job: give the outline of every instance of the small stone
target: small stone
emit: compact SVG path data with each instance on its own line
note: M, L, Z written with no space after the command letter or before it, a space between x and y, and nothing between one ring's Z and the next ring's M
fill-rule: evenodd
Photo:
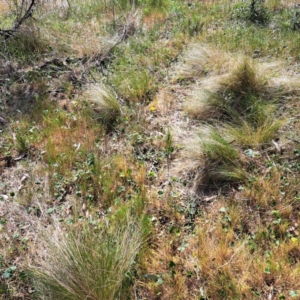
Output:
M21 179L21 183L23 183L29 178L29 174L25 174Z

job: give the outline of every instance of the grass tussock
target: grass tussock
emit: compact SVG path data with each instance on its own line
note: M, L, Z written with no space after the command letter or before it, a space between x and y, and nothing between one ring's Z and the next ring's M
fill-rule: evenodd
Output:
M263 94L266 90L267 82L266 78L260 73L261 71L256 67L255 67L254 63L250 61L246 58L238 61L231 69L230 73L225 77L220 80L219 84L221 90L225 93L232 93L237 96L241 94L250 94L255 96Z
M233 119L237 113L242 116L253 113L253 107L256 97L259 104L263 98L266 102L282 101L298 95L299 91L299 79L287 74L283 66L277 63L258 63L246 57L235 57L226 53L218 52L217 58L212 60L214 53L207 50L208 54L203 51L197 52L198 60L194 57L191 58L191 62L187 62L185 66L186 70L186 78L192 77L198 81L198 86L187 99L184 105L185 111L194 118L202 120L227 118ZM210 61L213 66L214 73L207 72L207 64L209 67ZM199 66L198 70L195 66Z
M223 124L229 136L241 147L260 148L264 148L274 139L278 136L278 131L287 121L282 115L280 118L276 112L276 106L254 97L251 97L248 104L250 106L244 110L242 115L234 111L231 112L232 118L232 123Z
M195 91L190 104L187 101L186 110L195 117L201 119L205 119L209 116L219 118L223 115L231 117L233 113L245 114L251 107L253 103L253 97L264 96L268 87L268 82L262 74L258 73L256 67L246 59L242 59L233 65L226 73L216 77L209 78L203 81L201 85L203 91L199 91L199 97Z
M209 45L192 44L186 51L183 58L183 63L180 64L174 73L174 80L178 81L187 80L191 80L195 81L199 79L208 75L213 76L224 74L230 67L232 63L232 58L229 53L222 51L218 50L214 47L210 47Z
M209 129L199 134L199 143L192 146L199 149L193 149L193 154L203 168L198 173L195 183L195 188L197 193L201 193L209 188L216 188L227 183L236 183L245 181L247 178L247 174L243 166L245 162L240 152L236 149L231 141L227 141L221 133L213 129Z
M104 86L96 85L88 89L88 90L85 94L85 99L90 103L91 103L95 112L95 117L106 124L111 125L121 116L121 106L119 102L116 94L113 90Z
M225 127L229 136L237 143L242 147L259 148L263 148L270 144L271 140L276 138L278 134L278 130L285 124L285 120L279 120L273 116L266 117L266 119L255 125L252 124L244 119L240 118L240 122L239 126L233 125L226 125Z
M299 111L299 18L297 0L235 1L222 0L210 1L153 0L56 1L38 1L33 14L10 39L1 44L2 69L0 104L0 236L0 298L11 299L138 299L142 300L249 299L296 299L300 296L299 205L300 140ZM1 29L9 28L14 25L15 10L0 16ZM146 239L150 230L152 234L147 244ZM12 5L23 2L8 0ZM0 12L5 9L0 0Z
M74 227L67 232L59 230L56 230L51 237L51 240L46 237L45 251L38 261L39 268L33 268L33 274L36 288L41 299L76 299L80 300L85 299L115 299L126 292L126 276L130 271L134 264L137 256L144 242L144 229L141 223L132 217L127 217L123 223L115 226L111 224L110 228L93 226L86 224L78 224L80 228Z
M155 89L156 89L155 84L155 80L153 76L149 71L145 70L142 71L138 70L132 70L131 74L125 74L128 76L124 79L123 77L121 84L119 88L121 94L126 101L130 104L144 103L148 101L154 93Z

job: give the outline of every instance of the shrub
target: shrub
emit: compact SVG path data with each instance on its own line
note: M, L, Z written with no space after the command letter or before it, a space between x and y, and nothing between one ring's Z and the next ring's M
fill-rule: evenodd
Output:
M293 30L300 30L300 8L296 8L290 13L291 17L291 22Z
M231 13L231 15L233 18L250 21L253 23L261 25L265 25L269 22L270 18L270 13L268 9L264 4L265 0L250 0L252 1L247 1L236 5Z

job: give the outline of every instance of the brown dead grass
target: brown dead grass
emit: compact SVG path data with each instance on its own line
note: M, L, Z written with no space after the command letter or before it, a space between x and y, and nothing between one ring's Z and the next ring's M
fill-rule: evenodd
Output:
M147 107L154 115L159 114L162 116L164 116L168 115L174 105L174 96L166 89L162 89L158 91L158 93L154 96L154 100L152 102L151 101Z
M143 17L143 29L146 30L150 30L158 23L162 21L166 18L165 14L162 12L153 12Z
M94 144L97 134L95 130L91 129L85 120L80 120L70 124L66 124L65 127L55 128L39 146L42 149L46 149L45 158L50 161L55 160L61 155L64 154L66 155L67 159L62 167L68 169L74 164L74 157L78 151L82 150L87 151L94 149Z
M189 45L182 59L183 62L175 69L173 76L173 80L190 79L197 80L202 77L208 75L212 76L217 75L225 74L232 64L234 59L230 54L207 45L191 44L193 45Z
M241 205L239 209L235 204L230 208L223 202L214 204L206 217L197 219L198 229L196 237L192 237L190 241L188 250L191 256L196 257L200 275L208 297L214 299L218 299L221 294L230 297L238 297L244 299L252 299L252 292L256 291L263 295L268 295L273 293L270 287L271 286L281 292L286 293L294 287L299 289L299 284L296 279L295 272L298 273L298 265L299 261L297 247L298 239L284 241L279 248L272 245L264 252L258 248L251 248L252 240L242 235L240 231L250 219L249 215ZM294 265L291 268L286 262L290 258ZM220 211L221 207L226 207L226 212Z
M8 1L2 0L0 0L0 11L1 13L5 13L9 11L9 6L7 2Z

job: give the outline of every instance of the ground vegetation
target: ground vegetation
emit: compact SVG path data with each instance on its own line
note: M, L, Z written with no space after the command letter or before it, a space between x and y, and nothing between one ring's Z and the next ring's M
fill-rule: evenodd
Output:
M90 299L97 300L120 299L152 300L187 299L300 299L300 192L299 188L300 146L299 98L300 94L300 22L299 3L294 0L233 0L198 1L194 0L115 0L93 1L0 0L0 299Z

